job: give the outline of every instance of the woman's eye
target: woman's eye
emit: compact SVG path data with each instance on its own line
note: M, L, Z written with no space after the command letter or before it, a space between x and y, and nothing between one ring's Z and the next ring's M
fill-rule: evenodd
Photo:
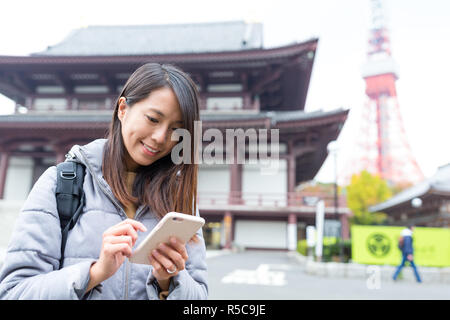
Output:
M147 117L149 120L150 121L154 123L158 123L158 120L154 118L147 116Z

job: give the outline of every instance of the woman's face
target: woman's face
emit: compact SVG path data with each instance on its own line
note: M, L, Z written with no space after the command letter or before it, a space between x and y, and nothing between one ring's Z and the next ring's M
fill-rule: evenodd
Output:
M127 151L126 158L127 169L130 171L136 171L139 166L147 166L170 153L172 149L179 141L171 141L171 136L174 130L181 128L183 124L182 117L178 101L172 89L164 87L155 90L150 93L148 97L136 103L131 107L127 105L124 96L119 99L118 117L121 122L123 140Z

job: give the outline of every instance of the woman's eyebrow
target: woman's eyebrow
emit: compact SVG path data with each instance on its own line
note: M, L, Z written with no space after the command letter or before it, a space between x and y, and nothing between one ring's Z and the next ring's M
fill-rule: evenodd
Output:
M165 117L164 113L163 113L159 110L152 108L150 108L148 109L154 112L163 117ZM183 124L183 121L175 121L175 123Z
M163 117L165 117L165 115L160 111L156 109L152 108L147 108L150 110L158 114Z

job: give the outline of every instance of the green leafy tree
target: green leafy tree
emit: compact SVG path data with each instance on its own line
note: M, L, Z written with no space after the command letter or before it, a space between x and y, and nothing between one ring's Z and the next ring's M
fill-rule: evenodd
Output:
M364 170L358 175L352 175L351 182L346 188L347 198L347 205L354 215L350 221L353 224L371 225L378 224L382 224L386 219L387 215L381 212L373 213L369 212L368 208L376 204L384 201L388 199L392 196L392 191L386 182L378 176L373 175Z

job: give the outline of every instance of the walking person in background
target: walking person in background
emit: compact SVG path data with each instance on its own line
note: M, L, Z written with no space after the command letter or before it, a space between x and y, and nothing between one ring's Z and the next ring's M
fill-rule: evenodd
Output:
M418 283L422 282L416 266L413 260L413 241L412 237L414 228L414 226L408 226L407 228L403 229L401 233L401 237L399 241L399 248L402 252L402 260L396 271L393 276L393 280L395 281L407 261L408 261L414 271L415 276Z

